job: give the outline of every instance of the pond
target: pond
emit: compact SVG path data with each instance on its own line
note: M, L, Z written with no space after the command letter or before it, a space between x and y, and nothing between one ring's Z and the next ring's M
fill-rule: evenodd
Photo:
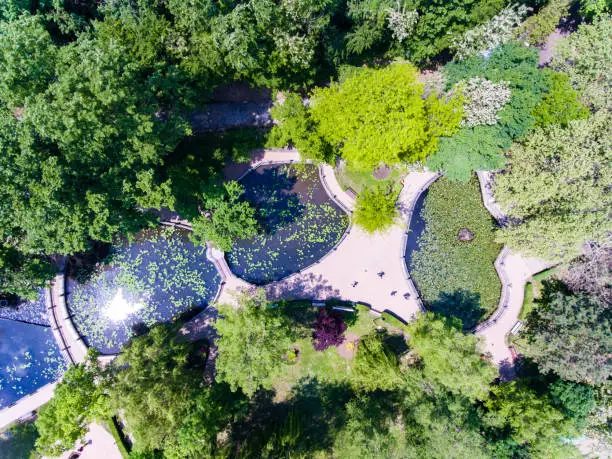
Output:
M36 325L49 326L50 324L46 310L45 289L40 289L37 299L32 301L22 300L18 298L14 298L15 301L8 301L4 300L0 301L0 319L13 320Z
M221 280L214 266L206 257L206 248L195 245L189 241L187 231L169 228L162 228L157 230L139 234L135 241L116 245L108 258L87 283L83 284L69 277L66 284L67 305L77 329L84 337L87 344L96 348L103 353L116 353L136 333L156 323L171 320L180 314L199 311L208 305L215 297Z
M24 396L34 392L41 387L57 379L66 370L66 364L55 341L50 327L30 324L12 320L0 319L0 409L13 403Z
M471 329L497 308L501 290L501 283L493 264L502 247L495 240L496 223L483 205L479 184L476 177L467 182L451 181L441 178L432 184L426 192L417 201L410 227L405 256L407 266L413 280L427 308L435 312L460 319L465 329Z
M341 238L348 225L349 220L345 212L334 203L325 190L320 180L317 165L287 165L261 166L244 177L241 182L245 187L245 198L257 208L257 217L262 227L263 231L253 239L236 241L232 251L225 255L230 268L236 275L253 284L261 285L275 281L306 268L329 252Z

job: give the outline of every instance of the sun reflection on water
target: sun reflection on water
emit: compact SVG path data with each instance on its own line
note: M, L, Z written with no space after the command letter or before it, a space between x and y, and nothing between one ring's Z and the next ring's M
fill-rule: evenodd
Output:
M111 320L116 322L124 320L131 314L136 312L144 307L144 302L129 302L124 295L122 288L119 288L116 294L106 306L104 309L104 315Z

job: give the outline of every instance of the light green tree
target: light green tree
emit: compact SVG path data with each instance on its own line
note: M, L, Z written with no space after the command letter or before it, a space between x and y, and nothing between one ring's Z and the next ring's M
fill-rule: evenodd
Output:
M235 239L249 239L257 235L258 223L255 217L255 209L246 201L240 199L244 192L244 187L235 181L224 182L222 187L210 187L209 191L203 194L202 199L203 203L200 209L201 215L192 220L193 231L190 237L196 242L202 244L209 242L224 251L231 251Z
M284 365L284 357L292 341L292 331L289 322L278 310L271 308L265 297L263 288L254 292L246 293L238 299L239 306L219 305L219 316L215 323L215 327L220 337L217 341L218 353L216 364L218 381L227 382L233 390L241 389L246 395L251 396L260 388L272 388L272 378Z
M514 381L495 386L491 389L492 397L484 403L488 411L485 417L485 423L498 428L510 427L514 440L520 444L525 443L534 443L551 440L555 437L560 437L565 431L564 418L563 414L552 406L546 397L540 396L520 382Z
M543 257L552 261L568 260L578 255L583 244L588 241L601 242L612 228L608 213L612 203L608 187L612 180L612 117L603 111L586 120L569 121L567 129L552 125L544 129L539 129L522 141L514 145L509 153L509 173L496 175L494 190L495 197L511 218L519 221L498 233L497 240L519 251Z
M395 204L397 199L398 191L388 186L380 185L379 186L367 188L358 195L354 215L355 223L370 233L387 230L394 222L398 214Z
M76 441L82 438L87 431L87 425L94 420L104 418L108 413L108 398L105 393L102 385L96 383L102 372L97 362L97 355L91 352L86 363L76 365L69 368L55 389L53 398L39 410L36 427L40 435L36 442L37 449L42 455L57 456L73 447Z
M423 87L417 80L417 71L412 65L395 63L383 69L364 68L354 72L341 83L334 83L328 88L318 88L313 91L310 112L318 133L323 139L338 148L344 159L355 168L374 168L383 163L391 165L403 162L413 162L423 160L437 148L439 135L450 135L455 132L462 117L461 99L457 98L451 100L439 99L435 92L423 99Z
M457 395L461 395L471 400L484 400L488 393L490 384L496 376L496 371L492 365L487 359L483 359L479 347L479 341L474 335L463 333L460 321L435 315L431 313L426 313L410 324L408 330L410 347L423 364L422 374L424 379L438 385Z

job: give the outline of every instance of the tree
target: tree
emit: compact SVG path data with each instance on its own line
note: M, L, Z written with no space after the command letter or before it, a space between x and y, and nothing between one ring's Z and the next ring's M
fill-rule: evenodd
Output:
M559 379L551 385L549 392L553 404L561 410L565 416L573 420L578 427L583 427L587 417L594 409L596 405L594 389L590 386L576 383Z
M578 92L583 103L594 110L606 109L610 110L612 106L612 96L609 91L610 79L612 72L612 65L609 58L609 50L612 46L612 17L604 16L590 24L584 24L580 25L577 32L570 34L567 38L557 45L551 66L556 70L567 74L573 86Z
M511 436L518 443L543 443L559 437L566 431L563 423L564 417L561 412L551 406L550 402L547 398L540 396L520 382L514 381L507 383L502 383L491 389L492 397L484 403L488 411L484 418L489 425L502 429L507 425L511 430Z
M270 113L272 117L277 123L271 130L267 145L271 147L282 147L292 145L299 150L303 158L326 162L331 162L332 158L332 151L331 146L318 135L313 121L300 96L295 93L289 93L282 103L277 102L274 107L271 108Z
M358 390L368 391L383 390L392 390L398 387L402 381L402 377L399 366L399 360L397 356L389 347L385 342L386 334L375 332L361 338L358 347L357 355L355 361L350 377L351 384Z
M562 17L567 16L571 2L568 0L551 0L545 5L535 14L525 20L516 31L516 35L520 37L525 36L525 40L532 45L540 45L544 44L550 35L554 32Z
M413 162L421 160L436 149L439 135L452 135L461 119L460 99L456 98L449 101L440 99L433 93L423 100L423 86L417 82L415 68L406 64L393 64L383 69L364 68L354 72L341 83L334 83L328 88L318 88L313 91L310 112L318 133L323 139L339 149L342 156L353 167L365 169L377 167L382 163L392 165L401 162Z
M220 337L217 341L218 353L216 364L218 381L227 382L234 391L241 389L246 395L251 396L260 388L272 388L271 379L283 365L283 356L288 350L292 340L292 331L287 319L277 310L270 308L265 298L265 292L261 289L253 293L245 294L238 299L239 306L219 305L219 316L214 325Z
M560 282L546 283L536 308L528 318L528 347L525 354L537 362L542 371L553 371L562 378L571 381L599 384L604 382L611 376L610 357L612 346L612 337L609 332L612 325L612 317L607 306L594 300L585 294L568 294Z
M13 248L4 244L0 244L0 292L10 293L25 299L35 300L39 295L39 289L45 286L47 282L54 276L55 270L49 260L40 257L30 256L25 256Z
M452 43L451 47L455 52L456 58L462 59L482 53L485 53L500 46L513 39L515 31L527 13L528 9L525 5L509 5L488 21L468 31L460 38L455 38Z
M101 372L97 362L97 355L90 352L88 359L85 363L72 366L65 373L60 383L56 386L53 398L39 410L36 426L40 436L36 441L37 450L42 454L52 456L57 456L73 447L76 441L83 438L87 430L87 425L94 420L105 417L108 411L107 400L103 386L96 384Z
M211 453L217 446L217 434L225 429L236 410L240 408L241 396L229 396L229 389L222 385L209 385L204 380L203 367L204 361L198 353L200 346L186 341L176 334L176 327L165 325L156 325L145 335L135 338L112 363L107 383L112 407L123 412L130 432L135 440L135 450L143 453L163 450L170 457L200 458L204 451Z
M612 238L606 238L602 244L590 243L584 245L581 256L571 262L563 278L564 283L575 293L582 292L587 293L602 303L612 304L612 292L610 288L610 266L612 266Z
M395 203L398 195L398 191L388 186L382 185L377 186L364 189L357 197L356 207L354 215L355 223L363 228L366 232L373 233L379 231L383 232L393 225L398 214Z
M193 231L190 236L194 242L202 244L209 242L224 251L232 250L234 239L250 239L256 235L259 226L255 216L255 209L246 201L240 199L244 192L244 187L235 181L224 182L222 187L216 186L217 190L208 192L202 195L201 215L192 220Z
M39 16L23 15L13 21L7 22L0 22L0 73L3 77L0 81L0 100L11 109L23 106L27 97L33 97L36 93L44 91L54 75L55 59L57 52L50 35L45 29Z
M455 394L463 396L471 400L484 400L489 390L489 385L497 373L489 361L483 359L479 349L479 343L477 338L470 334L463 334L460 320L444 318L431 313L426 313L410 324L408 330L410 347L423 364L422 372L424 379L438 385Z
M579 99L579 93L571 87L569 77L563 73L552 72L550 78L550 88L548 92L544 94L541 101L534 109L533 114L537 126L542 127L552 124L558 124L563 127L567 127L569 121L577 119L583 119L588 118L589 112Z
M316 351L322 351L331 346L335 346L340 345L343 341L343 334L346 329L346 324L344 323L342 314L337 311L329 311L325 309L320 309L314 322L313 341L313 345Z
M482 78L476 77L468 80L457 85L457 90L461 92L465 99L464 110L464 118L460 125L471 127L482 125L495 125L500 118L498 113L510 99L512 93L505 82L501 82L497 84Z
M496 170L503 167L506 161L502 154L505 143L505 138L499 135L498 129L492 126L477 126L472 128L468 127L461 128L458 133L450 137L441 137L438 151L429 157L426 164L430 170L445 171L445 178L454 181L468 182L477 170Z
M498 241L525 253L536 255L554 261L571 259L580 253L580 249L586 241L601 242L612 229L608 213L612 204L607 185L612 179L611 157L612 145L612 124L610 115L602 112L586 120L569 121L567 129L554 125L537 130L531 135L513 146L509 153L509 173L496 175L494 189L496 200L517 223L498 233Z

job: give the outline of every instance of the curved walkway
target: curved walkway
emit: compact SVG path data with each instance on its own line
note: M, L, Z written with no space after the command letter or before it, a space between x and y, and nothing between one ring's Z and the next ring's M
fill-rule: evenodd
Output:
M478 335L484 337L487 351L491 354L493 361L500 366L504 377L510 378L512 374L513 353L506 340L508 334L517 321L523 304L525 285L531 276L551 266L551 264L536 258L523 257L504 248L494 264L502 282L502 292L498 308L489 319L478 325L473 331ZM484 205L501 226L506 225L507 219L500 207L495 201L492 190L493 173L484 171L478 171L478 177L480 182Z

